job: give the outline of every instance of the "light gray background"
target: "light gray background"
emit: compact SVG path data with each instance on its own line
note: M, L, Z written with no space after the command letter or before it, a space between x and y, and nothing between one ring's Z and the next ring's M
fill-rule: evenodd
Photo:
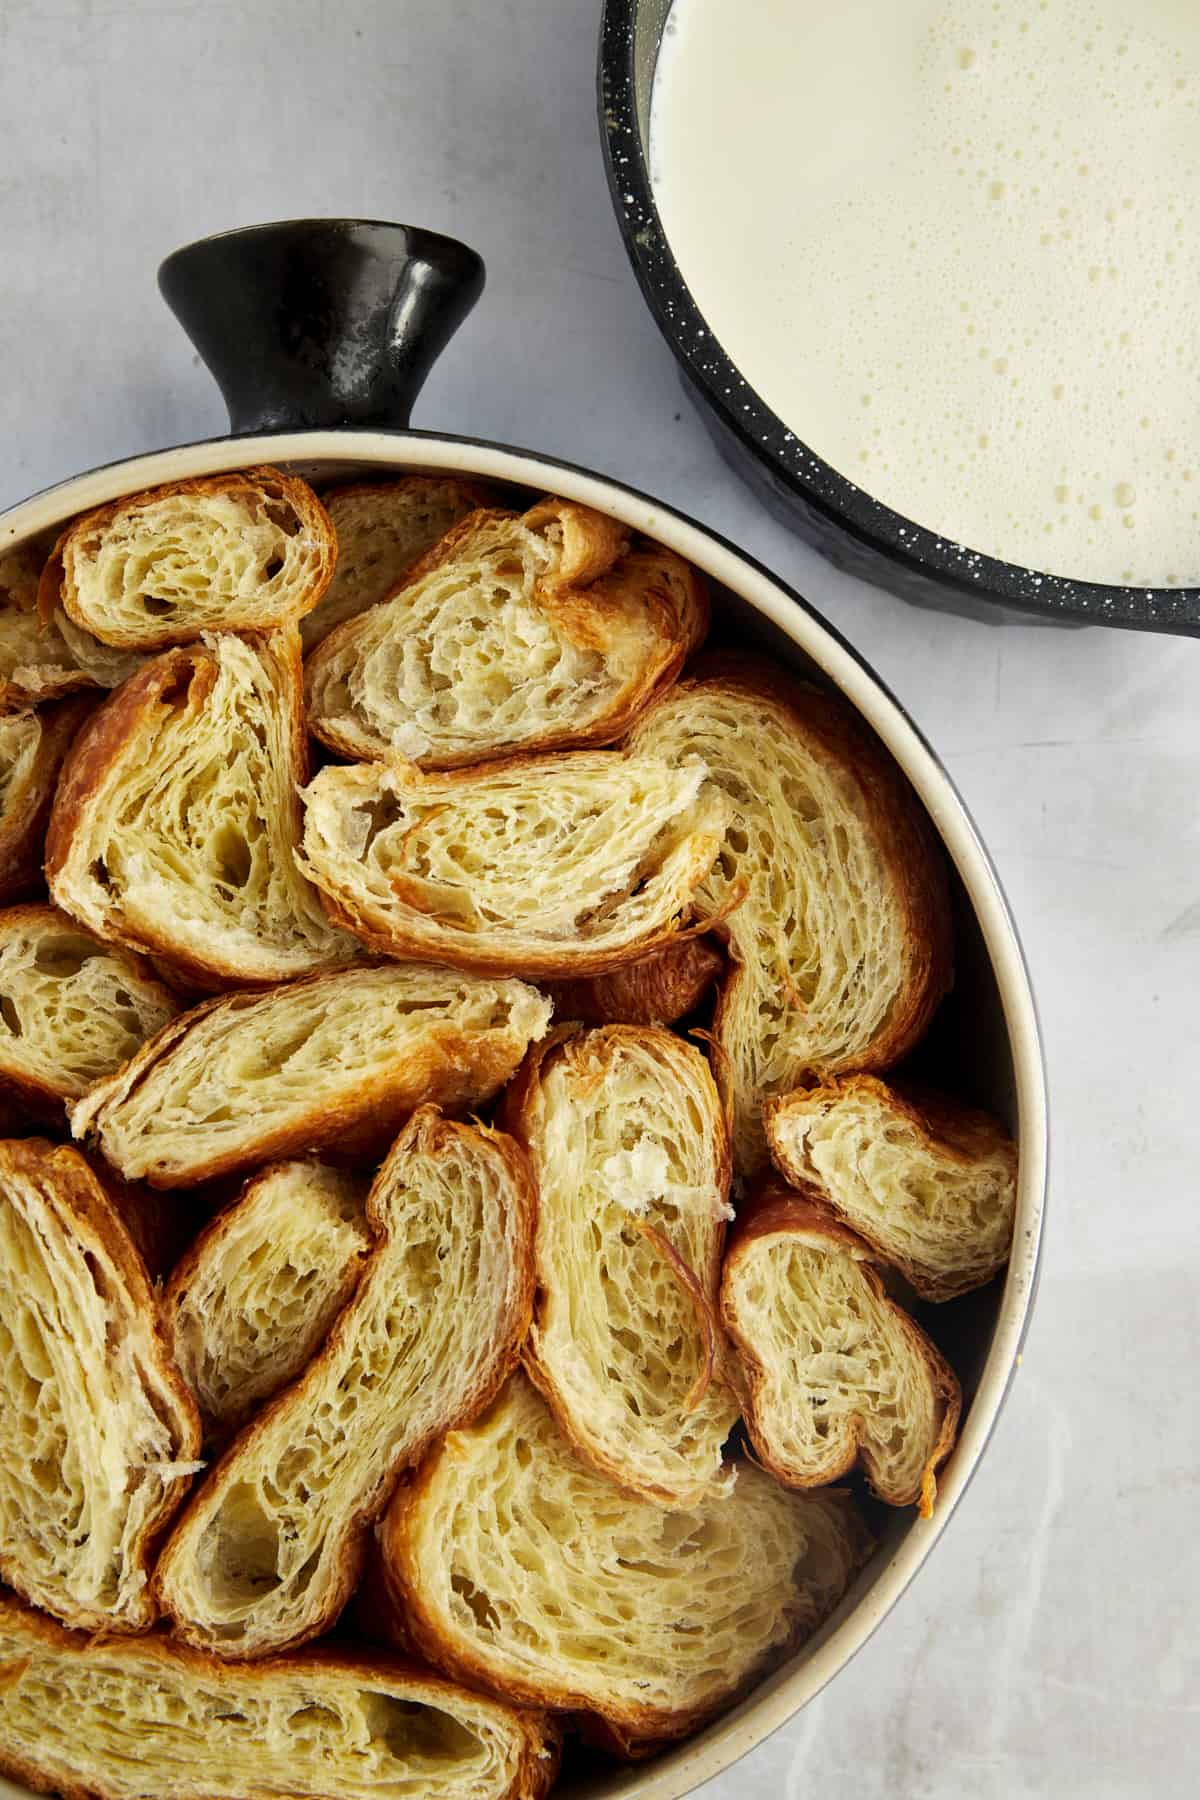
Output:
M1200 1136L1200 724L1200 644L1158 637L979 626L920 613L835 572L769 520L716 459L635 288L607 201L593 114L596 0L404 0L400 3L0 1L0 506L93 463L224 429L217 394L154 291L155 264L176 243L230 225L315 212L401 218L461 235L487 258L489 291L424 391L414 423L516 442L587 463L657 492L727 534L808 594L890 681L949 764L998 862L1029 952L1052 1067L1053 1177L1043 1282L1023 1369L984 1465L928 1569L855 1664L788 1729L704 1792L713 1800L818 1794L873 1800L1113 1800L1191 1792L1200 1759L1197 1538Z

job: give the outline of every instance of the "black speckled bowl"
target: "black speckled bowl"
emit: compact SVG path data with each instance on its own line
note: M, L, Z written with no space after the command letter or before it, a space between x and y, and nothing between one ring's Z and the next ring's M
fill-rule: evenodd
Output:
M761 494L768 506L838 566L887 588L905 600L997 623L1099 624L1200 636L1200 589L1109 586L1046 575L989 557L946 539L891 510L814 454L759 397L708 330L666 241L651 189L648 155L652 80L671 0L605 0L598 69L601 135L611 191L629 257L655 319L682 366L687 383L726 460Z

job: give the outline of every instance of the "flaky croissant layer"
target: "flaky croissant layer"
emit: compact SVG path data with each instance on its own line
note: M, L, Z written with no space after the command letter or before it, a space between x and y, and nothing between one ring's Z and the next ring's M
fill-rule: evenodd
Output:
M389 1654L335 1649L254 1666L218 1661L156 1637L120 1642L69 1633L7 1598L0 1597L0 1769L37 1790L56 1792L73 1800L220 1800L277 1800L284 1794L299 1800L541 1800L557 1769L557 1739L540 1717L459 1688Z

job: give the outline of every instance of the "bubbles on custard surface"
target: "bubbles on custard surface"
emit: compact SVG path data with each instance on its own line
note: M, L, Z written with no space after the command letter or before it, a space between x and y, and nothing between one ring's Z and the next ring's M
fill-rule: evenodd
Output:
M777 118L776 154L729 170L724 187L716 163L737 164L740 133L727 133L694 184L713 174L706 198L710 262L724 261L724 276L705 267L703 248L677 237L665 188L660 195L668 235L702 309L743 372L802 441L895 509L974 548L1062 573L1115 581L1133 563L1141 580L1155 562L1184 581L1200 580L1200 544L1183 467L1200 404L1200 365L1190 323L1200 256L1187 205L1200 173L1200 4L1176 0L1051 0L993 11L990 0L889 0L886 51L864 71L854 30L863 7L850 0L841 25L813 0L791 0L791 32L748 53L752 13L721 0L675 0L678 16L715 30L718 13L739 13L737 59L754 64L754 110ZM745 236L728 241L724 227L738 195L753 195ZM1115 500L1122 482L1135 490L1135 504ZM704 92L691 98L699 137ZM811 139L824 146L812 164L805 157ZM798 156L795 119L807 121Z
M1113 40L1111 24L1094 6L1057 6L1056 60L1040 43L1041 65L1030 70L1010 56L1013 22L999 19L981 54L956 58L960 71L977 77L972 100L977 135L992 146L978 177L987 200L1005 206L1005 256L1011 264L1032 261L1032 251L1053 245L1062 260L1039 312L1043 330L1021 331L1019 345L1006 344L1000 354L979 353L978 362L1017 389L1046 373L1051 408L1023 395L1020 415L994 390L947 422L944 454L938 461L943 493L955 499L949 466L962 467L955 454L962 444L972 444L972 478L979 480L979 451L992 450L1001 489L1011 489L1021 478L1010 466L1014 454L1032 458L1066 441L1052 410L1067 411L1070 431L1110 431L1121 440L1129 424L1148 434L1155 424L1147 412L1133 418L1129 403L1161 386L1167 374L1153 340L1154 322L1137 278L1162 230L1163 212L1175 213L1183 195L1137 210L1137 192L1129 193L1129 157L1112 155L1113 121L1073 117L1065 107L1048 134L1030 129L1022 146L1002 105L1005 87L1030 76L1045 91L1046 119L1052 119L1054 92L1070 88L1069 52L1083 42L1093 54L1091 80L1112 80L1118 51L1135 67L1161 70L1181 55L1177 47L1151 41ZM1115 579L1110 562L1127 555L1128 540L1114 534L1139 531L1139 517L1151 515L1152 506L1135 507L1136 485L1105 473L1089 506L1085 492L1077 493L1077 522L1059 510L1070 493L1069 483L1046 481L1005 514L1002 530L986 542L987 512L968 496L963 511L980 519L969 541L1015 560L1045 563L1045 546L1028 543L1037 528L1044 538L1059 530L1065 541L1054 553L1062 570ZM965 137L964 124L950 111L939 121L942 146L929 131L918 148L930 189L938 188L937 154L947 140ZM1156 513L1170 504L1179 471L1163 468L1164 454L1158 449L1158 469L1138 476ZM934 522L939 497L911 480L907 494L898 489L886 496L897 509ZM1118 282L1128 273L1133 293L1116 307L1101 295L1099 317L1085 313L1077 289ZM979 8L962 5L950 8L926 55L938 57L962 34L962 19ZM977 296L970 287L957 304L961 314L989 299L994 309L1015 318L1011 291ZM1074 316L1071 329L1087 347L1083 353L1053 331L1056 305L1060 321ZM1070 540L1100 554L1085 571ZM959 216L947 222L947 237L962 239L964 223ZM1070 383L1052 377L1068 371L1054 367L1056 355L1077 378ZM1186 75L1171 77L1172 92L1186 91ZM1172 218L1172 237L1178 241L1182 218ZM867 336L872 322L864 316L858 327ZM1142 82L1145 92L1156 87L1152 74ZM1086 360L1085 380L1078 380L1078 365ZM955 389L967 386L955 370ZM1005 128L992 136L992 120ZM1195 161L1182 175L1194 178Z

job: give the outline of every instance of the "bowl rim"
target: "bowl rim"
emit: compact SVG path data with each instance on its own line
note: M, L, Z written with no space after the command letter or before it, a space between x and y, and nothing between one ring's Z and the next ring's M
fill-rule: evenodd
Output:
M688 379L728 432L787 492L860 549L919 580L978 602L1052 621L1200 634L1200 586L1149 587L1098 583L1049 574L977 552L902 515L875 498L812 451L747 381L707 324L674 257L656 204L639 128L634 58L636 22L644 0L604 0L597 71L600 136L610 195L628 258L651 314Z
M738 1705L693 1737L645 1765L620 1768L586 1790L600 1800L678 1800L725 1770L797 1714L862 1647L908 1587L952 1516L979 1463L1017 1368L1037 1285L1048 1167L1047 1092L1044 1055L1034 998L1017 930L989 853L951 777L903 705L857 651L795 590L720 534L642 491L577 464L477 438L424 432L317 429L207 439L102 465L42 490L0 513L0 551L94 506L158 483L261 464L337 465L340 478L353 479L362 471L465 473L556 493L606 512L677 551L768 619L819 667L889 748L929 814L970 900L998 990L1013 1065L1019 1154L1018 1192L1013 1251L979 1382L953 1455L939 1477L938 1505L931 1520L914 1520L882 1568L865 1571L830 1620L790 1660L756 1686ZM0 1795L26 1795L0 1778Z

